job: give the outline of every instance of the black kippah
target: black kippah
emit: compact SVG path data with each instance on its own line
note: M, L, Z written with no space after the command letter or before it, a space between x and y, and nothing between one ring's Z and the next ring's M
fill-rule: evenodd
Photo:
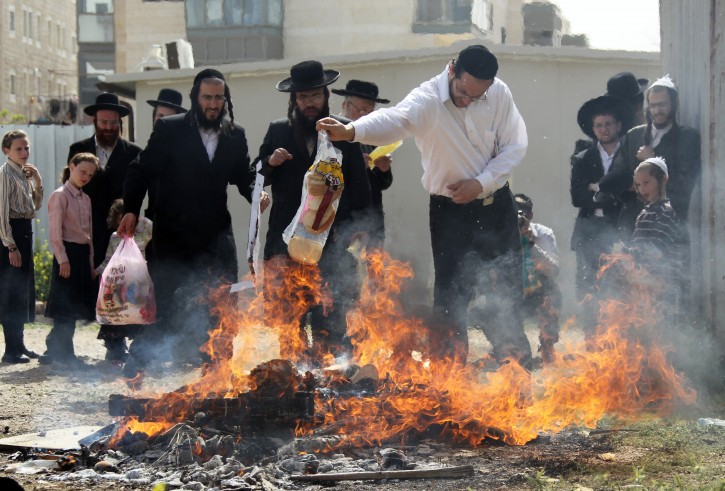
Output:
M225 81L223 74L217 70L209 68L203 70L197 74L194 80L193 85L197 85L200 81L209 78L216 78Z
M498 69L498 65L496 57L483 45L473 45L465 48L459 53L457 63L461 69L475 78L485 80L490 80L495 77Z

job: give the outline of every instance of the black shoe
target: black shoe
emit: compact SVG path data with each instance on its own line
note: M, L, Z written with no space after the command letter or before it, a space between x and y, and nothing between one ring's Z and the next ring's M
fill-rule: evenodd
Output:
M133 379L139 375L144 373L145 367L138 359L130 355L123 367L122 372L123 377L129 379Z
M75 369L86 368L89 366L79 358L73 355L73 356L68 357L56 360L56 362L64 366L65 367Z
M26 356L31 359L37 359L41 356L37 353L32 351L27 349L28 348L23 347L20 351L21 354Z
M41 356L38 359L39 364L44 365L51 365L55 361L53 356L45 354Z
M6 354L1 358L2 363L15 364L22 364L29 363L30 359L21 355L17 354Z

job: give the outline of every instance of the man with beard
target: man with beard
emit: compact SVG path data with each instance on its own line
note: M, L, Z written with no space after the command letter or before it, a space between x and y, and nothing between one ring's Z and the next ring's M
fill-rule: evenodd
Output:
M429 217L435 277L434 294L434 322L430 334L430 355L435 358L465 364L468 353L468 325L481 327L493 346L494 356L500 363L509 358L517 359L524 367L531 367L531 347L523 329L523 292L521 286L521 248L516 207L508 182L513 170L524 157L528 144L525 126L506 84L496 77L498 66L496 57L483 45L472 45L462 50L440 74L411 91L402 102L391 108L382 108L351 123L344 124L329 117L318 122L318 129L327 130L332 140L353 141L382 146L412 135L422 155L423 186L430 195Z
M198 350L208 338L208 330L216 325L206 296L215 288L237 280L237 258L230 214L227 205L227 185L236 185L241 195L250 201L256 172L251 168L244 128L234 124L233 106L229 89L222 74L215 69L204 69L196 76L190 93L191 111L158 120L146 147L130 166L124 187L124 215L118 230L120 236L133 236L143 199L151 183L158 183L152 242L155 263L152 272L156 295L158 323L143 330L131 346L129 359L124 367L124 375L132 377L144 368L151 358L164 359L163 345L169 341L176 363L203 361ZM262 210L269 202L265 195L262 201ZM227 107L231 121L226 121Z
M582 307L580 323L588 337L594 333L598 311L598 304L596 300L596 276L599 269L599 259L601 255L611 253L612 245L618 240L617 225L621 209L621 201L612 195L600 192L600 180L612 170L612 162L620 147L619 137L626 133L624 129L632 119L631 112L624 101L615 97L604 95L585 102L578 112L577 121L582 131L597 144L572 156L571 163L570 193L573 206L579 208L571 241L571 247L576 253L576 297Z
M264 258L269 269L288 267L290 260L282 233L294 218L301 201L303 181L306 172L315 161L318 135L315 126L318 119L329 116L329 91L327 86L337 80L339 73L334 70L325 70L319 61L305 61L291 67L291 76L279 82L276 87L278 91L290 93L287 116L271 123L260 148L258 160L262 163L261 173L265 176L265 185L272 185L272 206L264 251ZM342 165L344 188L338 204L336 215L319 264L320 272L331 290L333 305L325 314L317 307L312 310L311 325L314 330L316 352L330 350L336 355L342 355L351 348L346 332L345 314L358 295L359 286L356 280L355 260L346 250L357 232L368 231L367 212L372 198L360 144L341 142L333 144L342 152ZM342 118L335 118L340 121L349 121Z
M651 85L646 94L647 106L646 110L647 124L632 128L622 140L620 151L612 163L612 170L600 183L600 190L622 197L626 208L621 216L619 226L628 240L631 236L636 218L643 206L637 200L633 185L633 174L636 167L645 160L655 156L664 158L668 168L669 178L667 185L667 194L678 218L683 221L687 221L692 191L699 179L701 169L700 152L700 133L692 128L679 125L676 120L678 105L678 91L669 76L665 75Z
M99 158L100 170L94 174L93 178L82 190L90 197L92 205L93 244L94 250L94 269L103 262L112 231L108 228L107 219L112 203L123 195L123 185L130 162L134 160L141 151L140 147L120 137L123 128L121 118L129 114L129 109L119 104L119 97L111 93L103 93L98 95L94 104L85 108L83 112L92 116L95 134L90 138L73 143L70 147L67 162L78 153L92 153Z

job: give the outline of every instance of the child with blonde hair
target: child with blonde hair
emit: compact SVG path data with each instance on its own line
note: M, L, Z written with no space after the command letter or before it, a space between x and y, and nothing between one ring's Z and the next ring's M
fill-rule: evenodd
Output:
M681 306L688 281L686 266L688 258L689 240L686 231L678 218L667 197L666 186L669 177L667 165L662 157L651 157L640 163L634 172L634 182L638 195L645 205L636 220L630 251L638 265L646 269L661 286L662 292L659 299L669 308L677 312Z

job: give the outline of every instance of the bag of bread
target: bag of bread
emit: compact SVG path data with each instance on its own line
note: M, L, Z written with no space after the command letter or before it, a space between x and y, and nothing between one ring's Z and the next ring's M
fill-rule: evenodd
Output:
M293 220L285 230L283 234L283 240L287 243L290 256L296 261L303 264L317 264L322 254L323 249L329 234L330 227L334 221L339 199L343 191L344 183L342 168L342 153L334 147L324 131L319 131L318 138L316 160L306 173L303 182L302 197L300 206Z

